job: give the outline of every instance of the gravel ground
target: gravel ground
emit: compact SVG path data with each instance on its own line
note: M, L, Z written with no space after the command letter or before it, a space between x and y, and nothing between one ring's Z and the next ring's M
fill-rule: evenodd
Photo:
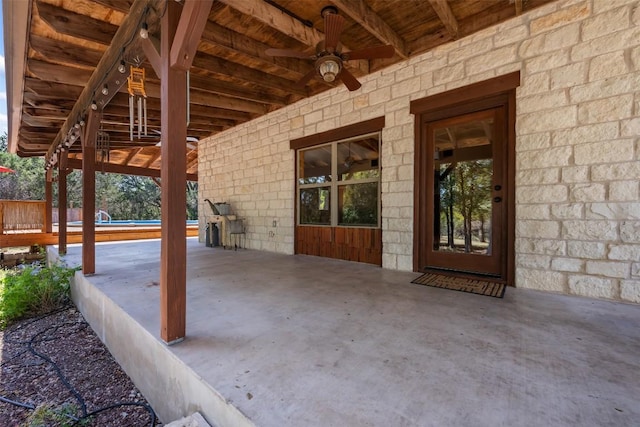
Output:
M95 334L75 307L71 307L44 317L20 321L0 333L0 426L98 426L103 427L152 426L152 416L146 401ZM62 415L58 421L47 418L46 422L39 424L33 421L40 414L65 411L77 418L102 408L125 403L76 423L69 417ZM35 408L29 409L7 403L6 399L22 403ZM154 425L160 425L157 418Z

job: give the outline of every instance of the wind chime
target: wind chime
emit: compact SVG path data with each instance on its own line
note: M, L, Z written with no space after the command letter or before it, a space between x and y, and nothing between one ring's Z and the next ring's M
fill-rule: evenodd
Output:
M109 162L110 144L110 138L109 134L101 129L101 130L97 132L96 145L96 156L101 158L99 160L102 166L102 173L104 173L104 165Z
M136 120L136 106L137 108L137 138L139 139L143 136L147 137L147 109L145 85L145 69L133 66L130 66L130 74L127 80L128 91L130 96L129 99L130 125L130 140L133 140Z

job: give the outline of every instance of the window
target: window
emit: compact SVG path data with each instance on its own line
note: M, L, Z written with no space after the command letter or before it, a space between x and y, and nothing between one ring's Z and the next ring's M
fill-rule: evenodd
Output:
M363 136L297 150L298 162L297 180L298 200L298 225L311 225L379 227L380 219L380 178L379 155L380 138L378 132Z

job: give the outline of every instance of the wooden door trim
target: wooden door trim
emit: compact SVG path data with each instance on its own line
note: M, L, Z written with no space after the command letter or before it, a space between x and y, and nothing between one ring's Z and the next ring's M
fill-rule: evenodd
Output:
M514 89L520 85L520 71L516 71L508 74L466 86L412 101L410 104L410 112L416 115L451 107L458 103L481 99L510 91Z
M520 84L520 71L510 74L411 102L411 113L415 114L414 131L415 160L414 165L414 232L413 269L417 272L423 271L421 264L422 254L420 241L424 241L427 225L421 219L426 210L425 192L420 190L420 183L424 181L428 172L424 166L427 154L423 142L426 135L425 121L438 120L457 115L503 106L506 110L507 128L505 145L507 188L506 217L504 223L507 228L505 245L503 249L506 259L504 263L504 274L499 281L512 285L515 279L515 124L516 117L515 100L516 87Z

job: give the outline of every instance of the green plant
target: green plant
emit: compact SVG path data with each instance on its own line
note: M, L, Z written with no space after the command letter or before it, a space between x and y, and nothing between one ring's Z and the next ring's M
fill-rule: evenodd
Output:
M84 419L78 420L76 416L79 412L77 405L66 403L57 408L50 404L39 405L29 417L23 426L24 427L48 427L53 426L60 427L85 426L91 421L88 419Z
M67 304L70 299L70 281L77 269L56 264L49 267L37 263L26 266L21 266L7 272L0 279L0 328L4 328L12 322L22 318L34 316L52 311Z
M30 246L30 253L34 254L38 254L42 256L45 256L46 254L46 247L37 244Z

